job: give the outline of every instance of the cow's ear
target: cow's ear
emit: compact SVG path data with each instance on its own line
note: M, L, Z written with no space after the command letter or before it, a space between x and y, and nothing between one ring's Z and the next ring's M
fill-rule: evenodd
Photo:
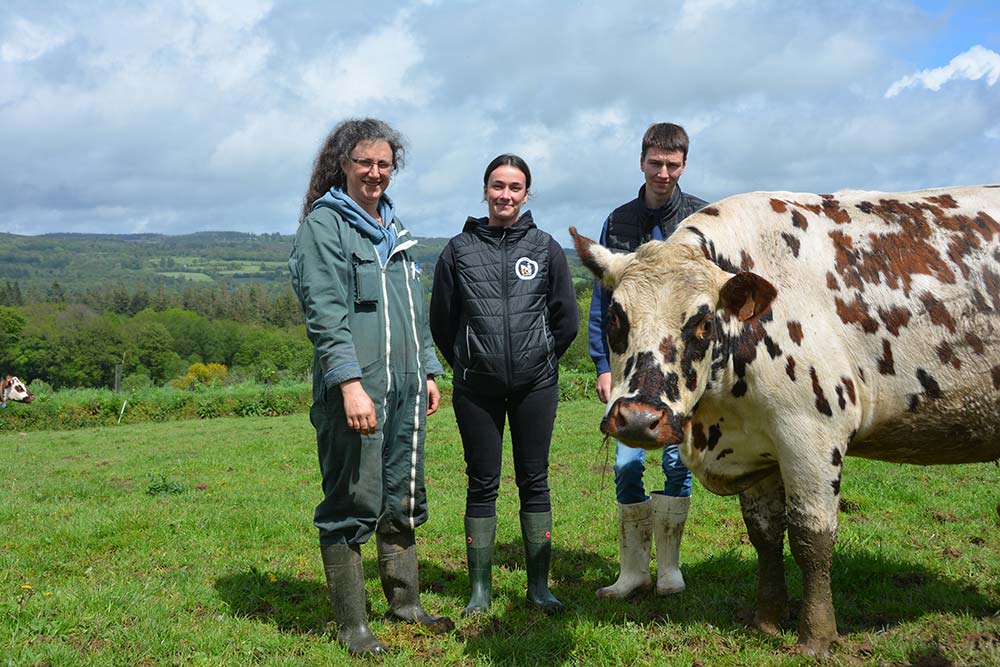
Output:
M719 297L719 307L743 322L754 320L766 313L777 294L777 290L770 282L758 275L751 272L742 272L730 277L721 287Z
M578 256L585 267L590 270L604 287L612 290L617 286L622 271L632 258L632 253L627 254L613 253L595 241L578 233L576 228L572 226L569 229Z

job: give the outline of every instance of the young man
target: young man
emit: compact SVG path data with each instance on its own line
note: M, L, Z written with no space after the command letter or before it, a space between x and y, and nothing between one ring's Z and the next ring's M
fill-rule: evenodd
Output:
M662 453L662 467L666 478L663 491L647 496L643 484L645 450L626 446L618 441L614 469L619 522L620 576L616 582L597 591L599 597L624 598L636 592L650 589L652 585L649 567L653 534L657 553L657 594L666 595L684 591L685 584L679 568L679 551L691 495L691 473L681 463L677 446L666 447ZM705 201L682 192L677 183L685 169L689 143L688 136L682 127L669 123L658 123L649 127L643 138L639 165L646 179L636 198L611 212L604 224L600 238L601 244L614 251L631 252L647 241L666 239L684 218L706 205ZM598 398L606 403L612 386L607 341L604 330L611 294L595 281L589 318L589 349L596 368Z

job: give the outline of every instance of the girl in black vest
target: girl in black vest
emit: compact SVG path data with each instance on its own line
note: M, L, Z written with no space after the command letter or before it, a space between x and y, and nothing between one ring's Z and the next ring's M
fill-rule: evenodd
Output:
M505 418L509 418L527 573L527 605L551 614L564 608L548 589L552 523L548 473L549 449L559 395L558 360L578 333L578 308L565 254L553 238L535 226L530 211L520 212L531 187L530 169L521 157L507 154L498 156L487 166L484 176L484 196L490 214L484 218L468 218L462 233L451 239L437 262L430 308L430 327L435 342L454 372L453 405L464 448L468 480L465 525L467 553L472 593L464 615L487 610L491 601L491 570Z

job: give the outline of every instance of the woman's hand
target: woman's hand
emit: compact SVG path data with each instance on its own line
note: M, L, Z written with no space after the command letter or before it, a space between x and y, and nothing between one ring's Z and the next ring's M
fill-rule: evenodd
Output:
M428 416L434 414L438 409L440 402L440 392L433 377L427 377L427 393L428 401L427 414Z
M345 414L349 428L363 435L375 434L377 425L374 404L363 388L359 379L351 379L340 384L344 405Z

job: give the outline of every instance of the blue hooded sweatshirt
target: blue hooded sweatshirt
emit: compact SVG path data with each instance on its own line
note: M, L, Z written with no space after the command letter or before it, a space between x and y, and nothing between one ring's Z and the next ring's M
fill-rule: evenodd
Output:
M341 189L334 187L326 194L312 203L312 210L324 206L334 209L341 217L372 241L380 261L380 265L384 267L396 243L397 231L393 224L394 206L390 198L384 194L380 197L378 206L384 225L380 224L355 201Z

